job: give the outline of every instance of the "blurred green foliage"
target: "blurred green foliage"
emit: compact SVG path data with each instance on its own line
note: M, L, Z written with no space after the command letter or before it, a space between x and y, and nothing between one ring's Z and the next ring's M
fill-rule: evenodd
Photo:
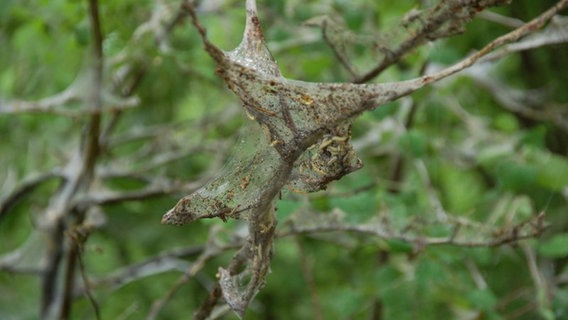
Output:
M371 134L387 122L405 123L407 109L402 102L392 103L365 114L354 122L354 141L361 141L358 150L366 167L329 186L329 191L307 196L285 193L278 205L281 222L303 209L329 212L342 209L350 223L362 223L382 212L388 212L391 224L402 228L415 218L431 221L434 210L429 200L433 191L447 213L479 222L506 225L509 214L527 218L543 211L551 228L539 239L525 241L519 246L474 249L451 246L420 247L413 243L362 236L345 237L340 234L302 235L277 239L271 275L247 314L249 319L311 319L319 311L324 319L562 319L568 317L568 160L568 134L554 125L510 113L469 78L460 78L444 86L425 89L413 95L414 121L405 133L392 130L375 137ZM134 94L142 101L138 108L124 112L117 126L116 135L163 124L170 128L160 139L134 141L106 151L101 164L118 162L126 169L142 165L133 160L147 148L158 151L165 145L180 149L184 146L234 142L244 121L239 112L214 126L207 123L238 108L238 102L214 74L215 65L203 51L196 33L187 21L176 27L163 50L151 31L136 38L135 29L150 18L157 1L106 1L100 3L106 61L105 86L112 87L111 75L127 65L144 67L146 72ZM0 101L11 99L34 100L56 94L86 73L92 62L89 55L90 39L86 3L77 1L0 1ZM83 249L85 270L91 279L104 277L121 268L176 248L204 244L210 227L221 221L201 221L182 227L159 225L160 217L182 194L143 200L129 201L103 206L106 224L91 235ZM25 177L64 165L77 143L87 118L31 113L0 116L0 191L6 193ZM407 11L417 6L418 1L259 1L261 19L270 45L277 45L315 31L301 24L317 15L340 14L353 32L372 35L392 29ZM494 76L519 89L547 89L547 102L567 103L568 72L568 51L565 44L513 55L496 66ZM475 19L463 34L422 47L385 72L376 81L394 81L417 76L425 61L450 64L509 29L481 19ZM140 319L149 312L153 302L163 297L181 276L176 270L147 276L121 286L93 289L103 319ZM348 81L350 77L321 38L304 44L286 46L273 53L286 77L312 81ZM58 186L49 182L25 197L0 220L0 255L16 249L34 232L34 222ZM0 319L36 319L40 296L38 276L1 271L0 276ZM209 262L204 270L180 288L160 314L160 319L184 319L203 302L218 270L233 256L230 250ZM219 9L201 14L211 40L229 50L239 43L244 22L243 4L226 0ZM186 181L196 180L211 167L216 151L206 148L155 169L151 173ZM556 2L523 0L496 11L528 20ZM457 104L489 133L468 160L460 158L475 132L450 105ZM404 159L398 192L390 192L388 184L396 157ZM113 190L135 190L144 183L135 179L118 177L108 183ZM90 303L83 296L73 307L74 318L94 319ZM363 70L372 68L374 57L364 50L357 50L352 62ZM534 252L547 287L536 280L525 252ZM450 227L425 227L429 236L443 236L451 232ZM431 181L429 186L415 164L423 163ZM228 237L237 223L229 222L220 232ZM174 11L179 4L175 1L164 1ZM79 110L81 102L66 107ZM223 319L235 319L229 313Z

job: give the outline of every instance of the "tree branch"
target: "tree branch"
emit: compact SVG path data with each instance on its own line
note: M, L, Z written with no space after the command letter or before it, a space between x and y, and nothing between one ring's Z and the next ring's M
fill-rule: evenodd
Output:
M87 108L83 108L75 110L61 107L63 105L73 102L79 102L81 99L80 94L74 87L61 93L38 101L26 101L20 100L4 101L0 101L0 114L38 113L59 115L69 117L78 117L86 115L92 115L104 113L121 111L137 107L141 101L136 97L131 97L127 99L118 99L110 97L106 98L105 106L99 109Z
M566 107L561 104L547 103L545 94L533 91L522 90L513 88L489 76L488 67L484 65L479 65L467 71L464 75L471 77L476 83L489 92L494 99L505 109L520 116L539 121L547 121L553 124L561 130L568 134L568 115Z
M61 179L65 179L63 172L58 167L47 172L38 174L33 174L25 178L10 192L0 200L0 220L7 215L10 210L23 198L27 195L31 193L38 187L42 184L54 178Z
M544 29L531 34L524 39L518 42L509 44L498 50L489 54L480 60L483 62L497 60L507 55L518 52L535 49L544 46L564 43L568 42L568 17L562 16L555 16L551 18L551 23Z
M375 67L364 75L356 79L354 83L364 83L369 81L376 77L389 66L397 61L410 51L421 45L426 41L431 41L441 38L451 36L463 31L463 25L471 20L474 15L488 7L510 2L510 0L495 0L491 1L469 0L464 1L441 1L434 7L424 12L418 12L408 16L403 20L402 25L408 25L417 21L421 24L415 32L409 32L408 36L398 47L389 49L390 54L385 55L382 61Z
M153 257L148 258L144 261L127 266L117 270L106 276L96 279L92 279L87 283L74 287L74 297L80 297L86 294L88 290L110 287L115 289L132 282L143 278L148 275L160 273L173 270L184 272L190 264L181 259L198 254L205 250L205 245L198 245L183 248L175 249L168 252L163 252ZM228 250L235 247L227 247ZM88 284L89 288L86 287Z
M66 245L67 240L64 235L70 226L77 222L68 221L72 219L71 204L72 200L79 191L83 192L89 189L94 175L94 169L99 153L99 140L101 117L101 113L94 113L85 129L78 154L70 160L66 168L69 178L64 184L57 195L53 197L43 222L49 232L50 244L49 261L43 279L43 299L41 317L46 318L57 318L70 315L71 304L69 300L71 296L70 291L74 282L76 251ZM92 81L86 102L95 110L102 110L102 84L103 68L102 35L97 0L88 0L88 8L91 27L91 34L94 63L92 69ZM65 285L61 284L59 270L64 257L69 261L65 276ZM74 213L81 224L86 207Z
M486 239L478 240L472 240L458 236L463 232L463 227L468 225L460 221L453 222L452 232L448 236L442 237L428 237L418 234L411 235L409 230L394 230L384 221L379 222L377 221L360 224L348 224L343 221L339 220L337 214L332 216L314 212L309 213L311 223L302 218L297 222L290 220L286 221L282 230L277 233L277 237L284 237L302 234L313 234L338 232L372 236L385 240L396 240L401 241L418 246L431 246L450 245L462 247L494 247L517 242L520 240L534 238L540 236L548 226L544 222L544 213L535 216L506 228L491 230L492 236ZM481 233L477 230L478 235L484 234L488 232Z
M167 195L180 192L192 192L198 189L206 179L198 180L189 183L180 183L165 181L161 182L157 181L151 183L147 186L139 190L131 191L114 192L108 191L93 191L80 197L77 197L73 203L73 207L86 207L111 204L127 201L140 200Z

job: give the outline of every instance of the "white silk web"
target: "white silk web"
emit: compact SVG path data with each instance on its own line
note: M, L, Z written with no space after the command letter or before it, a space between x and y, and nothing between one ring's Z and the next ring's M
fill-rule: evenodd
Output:
M162 223L183 224L202 218L219 217L224 220L228 218L247 219L248 212L259 205L260 194L275 179L277 170L282 170L280 179L284 177L281 185L287 184L292 191L306 193L325 189L328 183L362 167L350 144L352 119L363 112L408 94L437 79L433 77L424 77L412 80L393 83L373 84L333 83L313 83L287 79L282 76L275 61L267 48L257 15L255 1L247 0L247 19L243 39L239 46L232 51L224 52L209 41L203 28L195 20L207 52L218 63L218 74L224 79L228 86L242 101L246 114L260 125L264 132L263 136L254 153L231 166L232 171L224 171L222 175L196 192L181 199L176 206L164 215Z

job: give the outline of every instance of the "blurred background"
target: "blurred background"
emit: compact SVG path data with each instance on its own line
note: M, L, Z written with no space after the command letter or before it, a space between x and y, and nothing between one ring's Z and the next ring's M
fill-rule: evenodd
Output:
M97 5L100 14L102 66L98 67L89 3L76 1L2 0L0 8L0 319L36 319L59 298L70 302L70 319L187 319L200 305L216 280L217 267L228 264L247 228L239 221L201 220L181 227L160 225L161 216L181 198L226 170L222 164L244 152L237 141L247 134L258 134L255 125L243 115L239 101L214 74L215 64L204 52L198 34L180 8L180 0L100 1ZM558 16L526 45L530 48L468 69L460 74L360 116L353 122L353 144L365 166L318 193L303 195L284 190L278 205L279 228L271 270L265 286L251 305L246 319L568 319L568 71L568 18ZM424 24L435 1L290 1L258 1L259 13L269 47L286 78L318 82L353 82L374 68ZM386 82L410 79L452 64L550 8L556 1L520 0L480 13L459 32L417 46L367 82ZM240 43L244 26L244 2L204 1L197 10L212 42L229 51ZM90 164L83 159L92 134L99 139ZM68 187L81 168L77 160L91 169L77 179L77 189ZM329 219L339 219L348 227L328 230ZM237 319L224 307L215 315L223 319ZM502 245L522 235L539 236ZM313 226L312 231L298 232L293 226ZM384 233L362 232L380 225ZM553 44L542 46L534 43L544 39Z

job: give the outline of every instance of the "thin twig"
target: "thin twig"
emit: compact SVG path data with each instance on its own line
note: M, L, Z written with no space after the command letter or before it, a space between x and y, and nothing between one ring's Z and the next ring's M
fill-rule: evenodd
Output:
M133 281L141 279L149 275L156 274L172 270L185 271L188 265L185 261L180 259L200 254L205 249L205 245L198 245L172 250L168 252L164 252L140 262L119 269L106 276L96 279L91 279L88 283L84 283L74 289L74 297L80 297L87 294L88 289L98 289L108 287L116 289ZM226 250L234 249L236 247L227 247Z
M533 119L537 121L547 121L553 124L559 129L568 134L568 118L566 113L567 107L560 104L546 103L544 94L539 94L532 91L522 90L513 88L489 76L485 65L479 65L465 72L465 75L470 77L481 87L488 91L494 99L498 102L500 106L509 111L529 119Z
M79 95L63 99L55 96L36 101L29 101L17 100L0 102L0 114L34 113L59 115L74 118L86 115L92 115L104 113L118 112L137 107L140 102L138 98L134 97L113 102L109 101L110 105L99 108L89 108L73 109L60 107L63 105L75 101L80 101Z
M95 319L99 320L101 319L99 306L91 291L89 284L89 280L85 271L85 268L82 254L82 250L78 254L77 258L79 265L80 272L83 282L83 284L85 288L85 293L93 309L95 315Z
M523 243L521 247L524 253L533 283L536 290L536 295L535 300L539 310L550 310L552 303L552 298L553 296L549 284L544 276L541 272L538 267L534 250L529 244Z
M491 52L495 49L503 45L517 40L539 29L560 11L568 6L568 0L561 0L549 9L535 18L525 24L521 27L499 37L488 44L477 52L450 67L432 75L428 75L420 78L425 83L433 83L456 73L469 67Z
M44 173L31 175L23 179L16 188L9 193L6 197L0 200L0 221L22 198L31 193L37 188L44 183L54 178L61 179L65 179L62 170L58 168L54 168Z
M496 247L540 236L547 227L542 221L544 216L540 213L539 215L523 221L504 230L500 230L499 234L497 234L482 240L465 240L457 237L456 233L464 228L454 228L452 234L446 237L426 237L422 235L410 235L409 232L393 230L386 223L373 223L351 224L334 220L325 220L308 224L304 223L294 223L292 220L284 229L277 233L277 237L284 237L302 234L311 234L337 232L358 234L374 236L386 240L397 240L413 244L427 245L431 246L450 245L462 247ZM315 218L311 219L315 221L317 216L322 214L314 213L309 214Z
M0 114L7 113L5 114L24 112L58 112L62 111L54 108L58 106L74 101L81 100L77 91L72 84L71 86L62 92L35 102L25 101L0 101Z
M69 178L60 189L58 194L53 197L44 217L44 222L50 233L50 249L48 253L49 261L47 265L42 284L43 289L42 318L58 318L70 315L71 305L70 301L72 286L71 281L65 281L66 286L62 287L58 284L60 274L59 270L64 256L68 258L68 266L66 270L65 279L73 279L75 271L74 267L76 256L73 249L65 246L67 240L64 235L69 225L65 219L71 216L71 210L70 203L78 192L88 190L94 175L94 169L99 153L99 137L101 117L101 113L96 113L91 116L81 141L80 153L71 159L66 167L66 173L69 174ZM88 10L91 26L91 35L93 42L93 52L94 64L92 68L93 76L92 83L87 102L93 109L102 110L102 84L103 68L102 35L97 0L88 0ZM82 221L83 212L76 212L79 225Z
M203 302L199 308L194 312L193 317L194 320L203 320L207 319L217 304L218 300L222 297L223 292L219 283L216 283L214 287L210 291L208 296ZM249 246L250 242L245 243L233 257L227 268L227 272L231 274L237 274L242 267L248 259L250 247Z
M514 29L515 28L521 27L524 23L522 20L502 15L492 11L484 10L486 11L479 12L478 17L482 19L500 24Z
M192 278L198 274L209 260L216 257L227 250L237 248L242 245L238 240L234 243L222 246L218 244L217 235L220 228L212 227L209 231L208 241L194 263L189 266L186 271L174 284L166 293L164 296L154 302L148 315L147 320L156 319L160 311L165 305L174 295L178 290Z
M353 79L357 79L359 76L353 65L349 61L343 52L338 48L336 43L330 40L328 33L328 20L324 19L321 26L323 39L326 41L332 50L333 53L337 59L344 67L349 73Z
M551 23L545 28L538 32L533 33L522 40L518 42L509 44L498 50L484 57L481 61L494 61L510 54L523 51L530 50L545 46L560 44L568 42L568 18L556 16L552 18Z
M386 54L382 60L378 65L368 72L354 81L356 83L364 83L369 81L376 77L388 67L397 61L410 51L421 45L427 40L431 41L439 38L453 35L455 31L441 32L442 27L455 20L457 25L452 27L458 32L458 26L472 17L461 17L455 14L461 10L467 11L469 7L475 6L477 10L468 12L468 14L475 14L475 12L479 12L486 7L492 6L505 1L488 1L482 5L479 1L471 0L465 1L442 1L433 8L427 11L423 16L428 20L416 31L411 33L398 47L390 49L390 54ZM421 20L420 16L413 17L414 20ZM460 18L463 21L457 22Z
M66 254L66 264L64 267L64 284L63 295L61 305L61 313L60 315L61 319L71 319L72 300L72 296L73 288L75 284L76 265L79 253L79 246L78 241L81 241L75 238L74 235L67 234L68 238L72 238L74 239L68 239L68 247Z
M156 180L140 190L128 191L93 191L78 197L72 202L72 207L79 208L87 207L97 205L101 205L118 203L126 201L142 200L176 193L190 193L195 191L201 187L209 178L208 176L204 176L203 178L187 183L172 182L167 180L163 181Z
M57 288L58 276L58 271L63 255L63 235L64 229L61 222L53 227L53 229L49 239L49 249L46 261L46 266L42 275L42 280L41 307L40 312L42 318L46 319L58 317L61 313L57 305L55 305L58 299L58 292Z
M94 110L102 110L103 64L103 58L102 45L103 39L99 15L98 0L89 0L89 16L91 24L91 30L93 42L93 58L94 58L92 91L89 102ZM87 177L91 178L93 174L96 160L99 153L99 139L101 123L101 114L92 114L87 130L83 161Z

